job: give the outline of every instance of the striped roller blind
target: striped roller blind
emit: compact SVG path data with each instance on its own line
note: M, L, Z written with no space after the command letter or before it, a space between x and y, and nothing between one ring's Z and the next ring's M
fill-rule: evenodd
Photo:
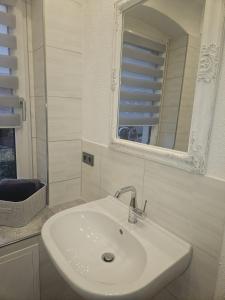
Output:
M22 116L20 112L22 105L22 99L15 95L18 88L18 78L14 75L17 68L17 58L13 54L17 46L16 36L14 35L14 31L16 27L16 18L12 11L13 11L13 7L16 3L16 0L0 0L0 128L13 128L21 126L22 120Z
M125 30L123 37L123 45L121 79L119 121L119 126L153 126L159 124L159 117L161 93L162 87L164 63L165 59L166 46L135 34Z

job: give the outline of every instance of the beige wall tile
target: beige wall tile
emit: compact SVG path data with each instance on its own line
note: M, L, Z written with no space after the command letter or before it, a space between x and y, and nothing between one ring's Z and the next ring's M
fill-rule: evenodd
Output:
M168 292L170 291L168 291L164 289L165 290L163 290L158 294L154 297L153 298L152 300L177 300L177 298L170 293Z
M170 292L176 296L180 300L212 300L213 298L216 281L217 275L217 269L218 263L217 259L213 258L197 248L194 248L193 254L192 261L190 266L185 273L172 283L170 285L168 288Z
M65 0L63 2L63 6L61 0L45 0L45 11L46 19L45 23L46 29L46 44L53 47L75 51L82 52L82 42L83 20L83 9L81 4L77 1Z
M47 84L48 96L69 97L76 98L80 98L82 95L82 58L81 54L69 51L48 47L46 48L47 54Z
M101 189L102 189L112 195L119 189L125 186L132 185L136 187L137 191L137 199L140 207L142 204L143 178L144 174L144 160L139 158L132 157L126 154L120 152L116 152L108 149L109 148L103 148L101 156L102 156L101 161ZM130 195L121 195L121 200L128 204L130 200Z
M81 186L80 178L75 178L77 179L68 180L59 182L51 183L50 182L49 189L49 203L50 207L53 206L68 202L70 202L79 198L80 196L80 184Z
M49 148L49 179L50 183L60 181L68 180L77 178L81 176L81 141L59 141L55 142L48 142Z
M190 174L180 170L150 162L146 162L145 178L144 185L144 199L149 200L148 213L149 217L158 223L196 246L215 258L219 256L220 251L222 235L224 227L225 217L225 213L220 213L220 209L225 210L225 203L224 199L225 187L223 183L206 177ZM215 209L209 210L210 205ZM204 201L206 206L208 208L204 208Z
M43 0L32 0L31 7L31 11L32 29L32 33L33 47L33 51L43 47L44 42L43 29Z
M47 167L48 169L47 160L47 142L43 140L39 139L36 139L37 143L37 175L38 179L42 180L45 183L47 183Z
M48 98L48 141L67 140L81 139L81 99L51 97Z
M33 178L37 178L37 145L36 138L32 138L32 158L33 174Z
M44 51L43 47L42 47L33 52L34 71L34 95L39 97L41 96L45 96L45 74L44 55Z
M36 124L36 134L37 138L44 140L48 139L47 138L47 133L46 129L47 125L46 114L46 107L45 98L43 97L35 97L35 112L36 118L35 116Z
M31 130L32 138L35 138L36 136L36 123L35 108L35 99L34 97L30 97L30 101L31 113Z

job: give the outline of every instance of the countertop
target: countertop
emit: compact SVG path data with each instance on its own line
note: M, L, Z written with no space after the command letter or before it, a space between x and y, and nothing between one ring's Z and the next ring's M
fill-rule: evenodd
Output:
M3 226L0 226L0 248L13 243L32 237L40 234L41 233L41 229L44 223L52 216L58 212L59 212L65 209L80 205L85 203L85 201L81 199L79 199L63 204L62 204L52 207L47 206L38 213L33 219L30 223L23 227L16 228Z

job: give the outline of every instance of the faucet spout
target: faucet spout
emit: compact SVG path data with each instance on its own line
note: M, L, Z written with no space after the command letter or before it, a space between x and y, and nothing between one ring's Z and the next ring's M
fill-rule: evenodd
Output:
M133 186L128 186L120 189L116 192L114 196L115 198L119 198L122 194L129 192L131 192L130 210L133 212L129 214L128 222L129 221L131 223L135 223L137 222L136 215L135 217L134 213L137 208L136 195L137 195L136 188Z
M136 203L136 194L137 196L136 188L133 186L126 186L128 187L124 187L120 189L116 192L114 196L115 198L119 198L122 194L129 192L131 192L131 201L130 206L133 206L131 207L136 208L137 204Z

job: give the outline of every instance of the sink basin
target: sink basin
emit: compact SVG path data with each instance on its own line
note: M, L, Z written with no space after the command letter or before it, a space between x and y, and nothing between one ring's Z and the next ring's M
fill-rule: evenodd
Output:
M131 224L127 222L128 208L116 199L110 196L109 197L63 211L50 218L44 225L42 231L42 238L52 260L60 273L75 291L86 299L92 299L97 300L110 298L115 299L133 300L150 298L183 272L187 267L191 258L191 246L146 218L145 220L139 220L137 224Z

